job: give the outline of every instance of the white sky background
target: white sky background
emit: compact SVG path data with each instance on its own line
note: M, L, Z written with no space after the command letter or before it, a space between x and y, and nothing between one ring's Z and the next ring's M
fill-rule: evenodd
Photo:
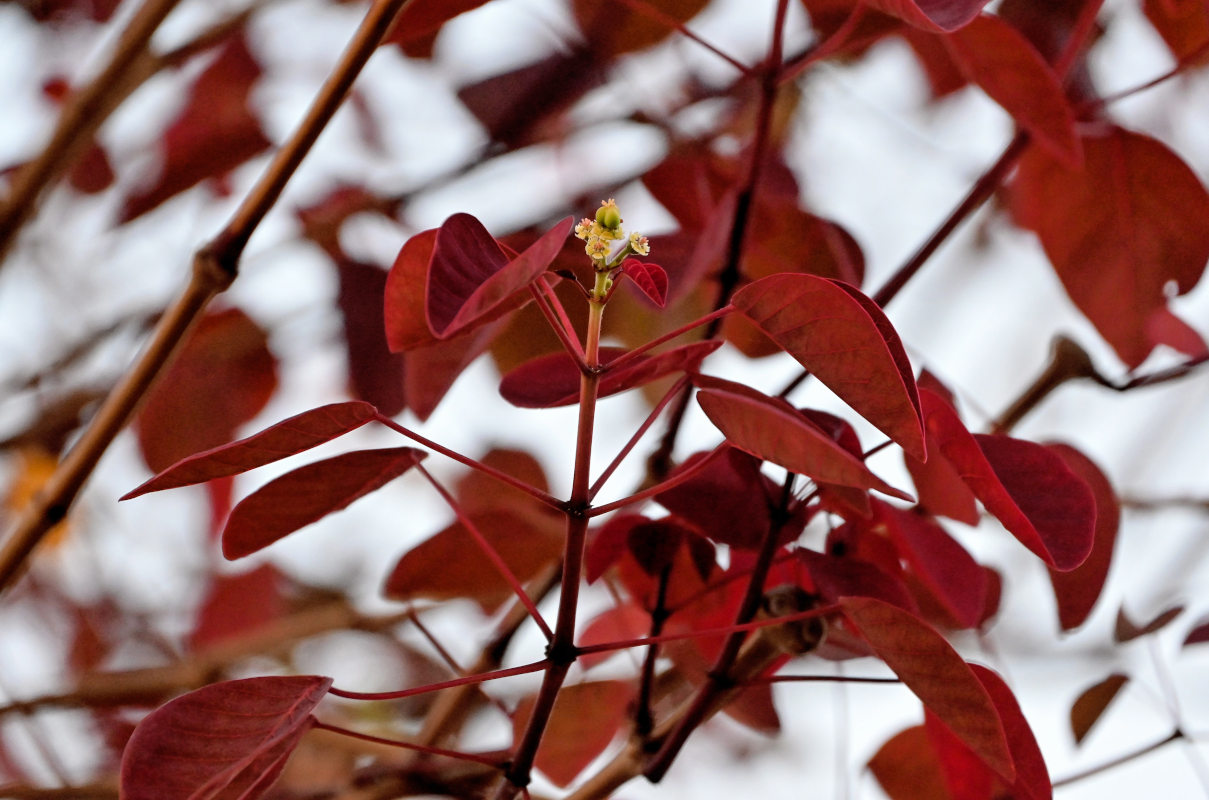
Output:
M1058 778L1153 741L1170 732L1153 655L1172 675L1188 731L1209 733L1208 646L1178 651L1185 631L1204 613L1206 520L1188 512L1126 513L1108 590L1086 628L1060 642L1045 570L993 522L975 530L949 526L978 557L1007 576L1003 609L985 642L962 640L963 653L1002 672L1014 688ZM548 53L573 28L555 0L497 0L447 25L432 64L407 62L393 50L377 53L359 85L384 126L388 153L366 153L350 114L339 115L250 244L240 278L226 296L271 330L283 388L248 432L310 407L343 399L344 368L332 273L312 248L295 243L291 211L346 178L391 191L417 186L455 167L483 138L454 95L459 86ZM866 290L873 291L920 244L1012 136L1009 117L974 89L928 107L926 86L904 44L882 44L856 66L821 65L805 78L805 96L790 156L811 210L842 223L858 239L868 261ZM260 159L237 171L235 198L215 203L203 187L127 226L111 228L117 201L51 194L0 278L0 384L36 369L65 347L130 311L160 308L185 282L192 250L216 232L265 161ZM933 370L956 390L971 428L999 413L1038 372L1056 332L1074 335L1106 375L1122 375L1120 364L1069 302L1034 239L984 209L952 237L888 310L916 366ZM695 735L661 787L632 782L619 797L875 798L881 795L862 766L887 736L922 719L917 701L902 687L779 687L785 734L771 742L721 720ZM81 597L118 585L131 607L159 613L166 628L180 631L201 587L196 575L217 555L197 544L206 513L201 491L180 490L118 506L113 500L147 476L128 434L109 453L78 508L95 536L38 565L45 576L69 580ZM1170 386L1119 396L1091 386L1064 387L1016 430L1022 437L1072 442L1100 464L1123 496L1208 496L1209 378L1202 374ZM529 219L528 208L561 214L567 196L663 156L663 137L633 125L612 125L574 139L562 152L537 146L417 199L399 226L368 219L351 224L345 243L352 254L388 264L407 236L461 210L476 214L498 234ZM271 559L311 582L353 586L369 609L399 608L376 597L385 572L405 547L445 525L448 514L417 477L411 476L247 561ZM254 22L252 47L271 75L253 94L258 113L276 143L287 135L359 19L361 5L334 7L318 0L281 0ZM54 119L37 90L56 71L85 76L95 63L99 39L81 33L78 49L55 46L11 4L0 5L0 165L36 153ZM432 438L476 456L493 443L543 447L555 493L564 492L574 428L573 412L517 411L496 398L494 368L483 359L464 376L422 430ZM1209 73L1202 71L1111 107L1114 119L1163 140L1209 179ZM100 133L125 187L154 174L154 140L181 100L182 78L160 77L138 92ZM1139 84L1171 67L1168 51L1130 2L1109 0L1101 18L1112 22L1090 58L1101 91ZM667 69L687 60L717 80L730 68L689 42L676 41L632 59L577 112L587 121L616 106L658 107L666 101ZM37 620L9 612L0 616L0 695L23 696L56 689L63 644ZM1207 794L1179 745L1059 792L1061 798L1195 797ZM690 27L747 62L763 53L773 2L719 0ZM355 689L393 688L403 679L343 639L307 648L300 665ZM1077 693L1115 669L1136 677L1080 750L1072 746L1065 715ZM1137 621L1182 601L1191 609L1155 641L1111 647L1111 626L1122 601ZM796 373L788 358L750 363L725 349L707 363L710 371L770 390ZM398 444L393 434L365 430L240 481L242 493L301 463L356 447ZM640 186L617 192L628 224L645 233L665 231L672 221ZM220 4L185 3L166 32L183 37L219 12ZM456 653L466 657L475 645L461 606L438 620ZM629 430L645 412L629 397L604 402L601 425ZM1209 337L1209 290L1203 284L1174 308ZM88 367L90 380L112 376L131 357L130 342L118 342ZM699 414L685 426L682 455L712 444L718 436ZM0 436L30 414L28 402L0 396ZM853 416L816 385L795 400ZM84 738L68 714L43 722L64 741ZM886 453L873 465L893 483L903 484L899 455ZM640 461L611 480L606 500L634 484ZM808 38L794 2L789 51ZM439 476L460 474L436 455L428 460ZM617 436L601 437L600 464L611 457ZM845 664L847 674L878 674L876 664ZM1142 372L1177 360L1159 351ZM830 666L806 661L798 669L824 671Z

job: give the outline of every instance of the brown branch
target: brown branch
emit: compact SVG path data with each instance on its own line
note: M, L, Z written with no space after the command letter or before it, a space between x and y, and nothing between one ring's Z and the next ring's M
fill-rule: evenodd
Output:
M993 424L991 430L997 434L1008 434L1021 419L1029 413L1053 391L1070 380L1080 378L1099 378L1088 354L1076 341L1060 335L1054 340L1049 363L1041 374Z
M1084 771L1053 781L1053 787L1057 788L1069 785L1137 759L1161 748L1168 744L1185 738L1183 733L1178 729L1163 739Z
M375 0L333 72L328 76L304 118L267 167L224 229L195 255L191 281L157 325L151 343L124 378L114 388L77 444L73 447L41 493L19 519L15 529L0 546L0 592L12 582L31 553L53 525L65 517L73 501L110 443L127 422L213 297L225 290L237 276L237 264L245 245L348 92L355 79L384 36L398 10L411 0Z

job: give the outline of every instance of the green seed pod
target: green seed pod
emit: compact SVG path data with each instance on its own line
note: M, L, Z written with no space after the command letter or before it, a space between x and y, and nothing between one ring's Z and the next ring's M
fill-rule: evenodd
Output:
M616 205L612 203L606 203L596 210L595 221L605 228L611 230L615 230L621 225L622 219L619 211Z

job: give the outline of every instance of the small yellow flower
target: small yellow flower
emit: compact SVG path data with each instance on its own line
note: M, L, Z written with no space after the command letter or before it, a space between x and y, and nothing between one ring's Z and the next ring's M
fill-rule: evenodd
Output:
M629 247L631 251L638 255L644 256L649 254L650 250L649 241L647 237L632 232L629 236Z
M595 223L593 219L584 217L575 227L574 232L575 236L583 240L587 240L592 233Z
M587 254L595 259L602 260L607 258L609 253L610 247L608 240L598 236L591 236L587 241L586 249Z

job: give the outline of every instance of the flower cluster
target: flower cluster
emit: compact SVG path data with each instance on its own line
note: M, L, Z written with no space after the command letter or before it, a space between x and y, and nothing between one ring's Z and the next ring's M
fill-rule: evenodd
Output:
M586 241L585 251L592 258L597 272L606 272L616 267L630 254L645 255L649 254L649 242L647 238L636 233L632 233L627 236L621 225L622 219L614 198L602 202L594 218L583 218L575 227L574 232L577 237ZM614 241L625 241L625 246L613 254L613 245Z

